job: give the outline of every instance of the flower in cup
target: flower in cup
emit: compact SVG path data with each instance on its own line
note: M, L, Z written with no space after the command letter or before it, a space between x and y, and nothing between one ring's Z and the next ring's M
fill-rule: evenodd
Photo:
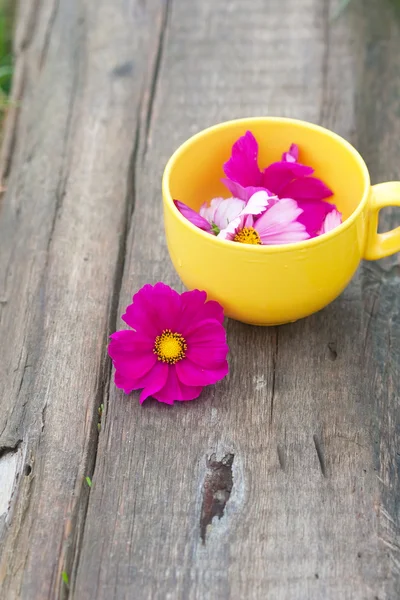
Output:
M305 226L310 238L316 237L322 233L325 233L324 228L324 224L328 218L327 226L332 225L335 227L341 223L341 213L339 213L334 205L322 200L296 200L299 209L302 211L298 218L299 222Z
M239 217L233 221L224 229L220 231L218 237L227 240L254 245L266 245L285 244L307 240L310 236L304 224L298 220L303 211L293 199L286 198L277 201L263 213L260 217L256 218L252 215L248 215Z
M284 153L281 161L275 162L260 171L258 164L258 144L253 134L248 131L241 137L233 145L230 159L224 164L224 172L226 176L222 181L233 195L244 200L248 199L249 195L260 189L265 189L281 198L291 198L295 200L322 200L334 194L323 181L312 176L314 168L297 163L299 151L296 145L292 144L288 152Z
M229 350L223 325L223 310L220 304L214 301L207 301L206 292L195 290L179 294L168 286L160 282L155 285L145 285L136 293L122 318L132 329L119 331L111 335L108 351L115 368L115 385L128 394L133 390L142 389L140 396L140 403L150 396L163 403L172 404L176 401L193 400L199 396L204 386L214 384L225 377L228 372L227 354Z
M209 204L204 203L198 213L179 201L175 201L176 206L185 217L198 227L221 238L255 244L275 244L290 243L316 237L338 226L342 221L342 216L335 206L325 200L334 194L323 181L312 176L314 168L299 163L299 148L295 143L282 155L281 160L273 163L261 171L258 165L258 144L253 134L249 130L233 144L230 158L224 165L224 171L227 176L223 181L233 195L231 198L213 198ZM263 233L260 237L257 227L261 227Z
M234 197L225 199L220 197L212 199L209 205L204 202L198 213L180 201L174 200L175 204L182 215L195 225L208 232L216 235L223 229L229 225L229 223L242 216L251 215L259 215L263 213L271 201L277 200L277 197L271 194L266 190L260 190L252 195L247 202L241 199Z
M320 235L328 232L334 229L342 223L342 217L341 213L335 208L329 212L328 212L324 220L323 225L319 233Z

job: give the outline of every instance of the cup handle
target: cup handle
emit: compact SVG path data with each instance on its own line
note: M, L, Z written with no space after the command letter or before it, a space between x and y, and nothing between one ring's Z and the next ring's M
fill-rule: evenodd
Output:
M364 258L368 260L377 260L388 256L400 251L400 226L390 231L380 234L377 233L378 228L379 214L380 210L385 207L400 206L400 182L387 182L372 186L367 242L365 251Z

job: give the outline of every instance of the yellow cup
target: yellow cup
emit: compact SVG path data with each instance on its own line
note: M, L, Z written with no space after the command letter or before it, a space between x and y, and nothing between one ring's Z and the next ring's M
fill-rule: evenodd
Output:
M332 301L344 290L356 271L362 258L373 260L383 258L400 250L400 227L384 234L377 234L378 217L381 207L400 206L400 181L371 186L368 170L361 156L347 141L327 129L305 122L290 119L262 117L229 121L207 129L189 139L175 152L166 165L162 183L165 227L168 248L174 267L187 289L204 289L210 298L222 303L227 316L243 322L258 325L276 325L294 321L320 310ZM181 215L173 203L176 198L197 211L203 202L218 196L229 197L229 193L220 181L223 176L222 164L228 160L233 143L249 129L259 143L259 167L263 168L280 158L293 142L300 146L301 162L314 168L316 177L321 178L335 193L332 201L343 214L344 222L331 232L304 242L272 246L247 245L219 239L197 228Z

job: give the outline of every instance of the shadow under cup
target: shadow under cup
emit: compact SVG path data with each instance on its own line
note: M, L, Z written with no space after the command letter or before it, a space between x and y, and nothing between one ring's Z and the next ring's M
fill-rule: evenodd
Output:
M318 126L295 120L276 118L252 118L224 123L203 131L185 142L168 161L163 178L164 221L168 248L174 266L186 288L206 290L209 298L219 301L223 305L226 315L243 322L259 325L274 325L294 321L320 310L340 294L353 276L363 255L365 248L370 187L368 171L361 157L351 145L335 134ZM261 169L280 159L293 142L300 147L300 162L314 168L316 177L321 178L334 192L334 196L328 200L333 202L343 214L344 222L335 230L317 238L298 243L272 246L255 246L221 240L197 228L184 218L175 207L173 200L180 200L198 212L202 203L218 196L229 197L230 193L220 181L224 177L223 165L230 157L232 144L249 129L260 144L258 162Z

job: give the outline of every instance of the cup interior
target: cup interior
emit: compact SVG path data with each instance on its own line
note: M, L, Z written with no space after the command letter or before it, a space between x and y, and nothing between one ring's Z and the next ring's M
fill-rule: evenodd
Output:
M327 200L335 204L342 213L344 220L348 219L365 199L369 188L369 178L366 166L360 155L348 142L329 131L315 125L289 119L271 118L266 117L227 122L203 131L187 141L173 156L169 165L167 182L172 200L180 200L195 210L199 209L202 203L218 196L229 197L230 193L220 180L224 177L223 165L230 157L232 144L249 129L254 135L259 145L258 165L262 169L276 161L281 160L282 153L288 150L292 143L298 144L300 151L299 161L314 168L316 177L321 178L334 192L334 196Z

